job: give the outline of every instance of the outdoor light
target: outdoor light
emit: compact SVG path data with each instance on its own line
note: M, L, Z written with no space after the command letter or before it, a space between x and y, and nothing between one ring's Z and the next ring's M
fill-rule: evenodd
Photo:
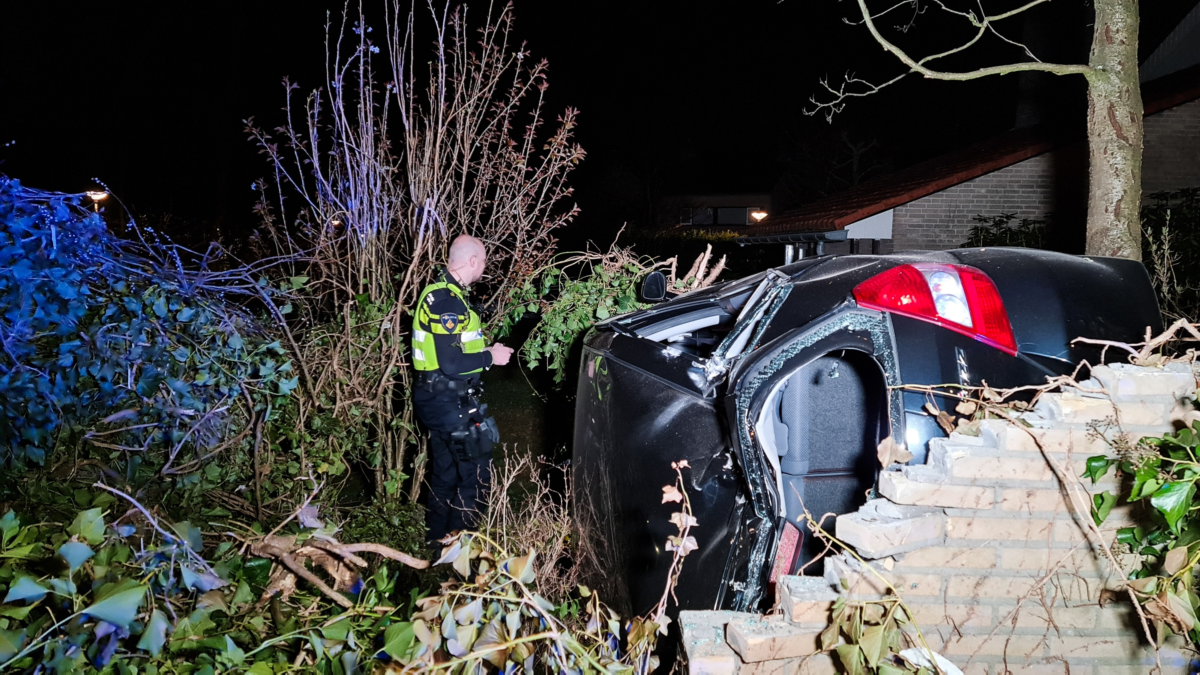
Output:
M332 226L336 227L341 225L341 221L336 219L334 219L330 221L330 222Z
M751 217L757 222L761 221L769 215L766 211L758 210L750 212Z
M108 193L105 191L89 191L85 193L85 194L94 201L100 201L108 197Z

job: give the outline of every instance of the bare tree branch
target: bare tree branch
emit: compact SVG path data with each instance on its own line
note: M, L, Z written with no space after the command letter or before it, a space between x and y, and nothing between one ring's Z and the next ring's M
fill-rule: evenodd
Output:
M1020 14L1050 0L1031 0L1020 7L994 15L987 15L980 0L979 13L952 9L939 0L931 0L941 10L964 19L977 29L969 40L948 50L917 59L883 36L875 23L877 19L904 5L914 6L915 15L923 12L917 0L907 0L891 6L881 12L872 14L865 0L857 0L862 21L845 20L854 25L865 25L877 43L911 69L879 85L848 74L840 87L834 88L825 80L821 80L822 87L834 96L830 101L819 101L815 96L809 99L814 107L803 111L807 116L823 112L828 122L843 109L847 99L869 96L913 73L919 74L928 79L951 81L967 81L997 75L1021 72L1044 72L1057 75L1079 74L1088 75L1096 71L1091 65L1046 63L1037 58L1027 46L1000 33L993 24ZM962 52L976 45L988 32L1007 43L1022 49L1031 60L1011 64L991 66L965 71L946 71L929 67L930 63ZM899 29L904 33L911 24Z

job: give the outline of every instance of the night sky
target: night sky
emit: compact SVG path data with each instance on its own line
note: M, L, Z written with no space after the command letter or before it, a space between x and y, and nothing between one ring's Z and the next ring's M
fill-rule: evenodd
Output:
M579 140L590 155L573 180L584 216L580 227L608 229L628 214L612 207L632 192L768 192L783 172L800 165L821 174L841 133L879 145L876 153L886 166L899 167L1014 126L1019 87L1016 77L962 84L908 80L875 97L856 101L831 125L800 113L823 75L836 80L847 70L878 80L899 72L899 65L870 40L865 28L843 23L855 5L847 0L604 1L516 0L517 31L535 56L550 59L550 109L580 108ZM267 174L267 166L244 135L242 119L252 116L268 127L280 121L284 75L308 90L321 82L325 11L342 9L341 2L7 3L0 21L0 171L35 187L64 191L88 190L93 176L103 179L137 214L171 214L201 230L248 231L253 225L251 181ZM1053 58L1085 60L1091 11L1082 0L1068 0L1037 16L1038 23L1012 26L1016 36L1034 39ZM1195 0L1158 0L1143 5L1143 51L1153 47ZM897 40L922 52L950 44L941 19L929 12ZM1049 110L1083 127L1081 82L1056 81L1047 88L1064 93ZM1016 59L1016 50L994 44L980 56ZM368 16L379 11L380 3L367 1ZM976 61L966 59L946 65L969 66Z

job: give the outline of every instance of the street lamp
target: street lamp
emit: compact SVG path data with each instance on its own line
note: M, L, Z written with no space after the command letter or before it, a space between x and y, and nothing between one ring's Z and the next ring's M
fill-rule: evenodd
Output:
M98 214L99 204L100 202L108 197L107 191L86 191L86 196L93 200L95 210Z

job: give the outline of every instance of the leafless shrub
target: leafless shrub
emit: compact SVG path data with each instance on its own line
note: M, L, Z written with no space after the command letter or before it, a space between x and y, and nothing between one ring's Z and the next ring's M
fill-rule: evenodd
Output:
M567 599L582 581L580 554L586 555L575 543L574 526L569 510L571 488L569 470L514 453L508 455L507 461L493 464L492 485L488 495L488 507L479 530L506 550L520 552L537 550L536 571L540 591L553 603L557 604ZM563 480L561 489L552 485L560 474Z

